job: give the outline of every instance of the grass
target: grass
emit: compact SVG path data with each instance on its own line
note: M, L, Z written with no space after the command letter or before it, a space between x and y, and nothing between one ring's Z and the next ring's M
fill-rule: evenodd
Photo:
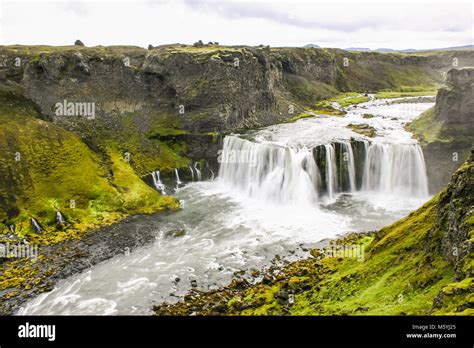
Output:
M368 101L368 97L356 92L350 92L346 93L339 94L331 98L324 99L316 104L316 108L329 109L333 108L332 103L338 103L342 107L346 107L351 105L355 105L366 102Z
M355 105L366 102L368 101L368 97L356 92L349 92L345 93L338 94L332 97L321 100L315 103L315 104L311 109L312 112L319 114L323 114L333 116L341 116L345 115L345 112L340 110L332 105L336 102L341 107L346 107L351 105Z
M415 90L410 90L410 88L405 88L409 90L404 90L404 88L400 88L403 90L399 91L389 90L381 91L375 94L376 99L385 99L398 98L405 97L428 96L435 96L437 92L437 90L436 89L424 90L416 90L418 88L414 88Z
M331 99L331 101L336 102L342 107L346 107L351 105L355 105L366 102L368 101L368 97L355 92L351 92L349 93L345 93L338 95L334 98Z
M298 102L304 105L308 106L312 105L318 101L322 99L329 98L338 93L338 91L334 87L320 81L308 79L308 78L294 74L284 74L284 80L285 86L292 95L296 100Z
M306 112L307 113L302 113L298 115L293 117L286 122L287 123L292 123L297 121L301 119L307 118L314 117L314 114Z
M435 115L435 106L427 110L421 114L415 119L406 126L407 130L413 133L414 136L423 143L429 143L437 141L442 142L448 142L451 140L445 137L441 134L443 130L443 122L436 120Z

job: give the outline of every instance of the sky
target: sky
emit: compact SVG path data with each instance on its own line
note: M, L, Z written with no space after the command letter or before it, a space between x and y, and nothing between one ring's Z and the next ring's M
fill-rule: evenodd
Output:
M323 47L356 47L406 49L411 48L420 49L472 45L474 28L474 0L435 1L419 0L369 0L355 1L337 0L315 1L269 1L157 0L42 1L0 0L0 44L23 44L69 45L79 38L86 46L105 45L134 45L143 47L174 43L191 44L199 40L218 42L223 45L240 45L303 46L307 44L316 44Z

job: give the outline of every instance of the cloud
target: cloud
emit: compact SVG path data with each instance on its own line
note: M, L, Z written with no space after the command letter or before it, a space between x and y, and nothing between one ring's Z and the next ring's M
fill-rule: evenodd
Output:
M59 3L59 7L63 9L65 12L69 12L77 16L83 16L87 15L88 12L87 7L84 2L62 2L64 3Z
M18 1L4 0L3 17L0 30L3 34L2 43L67 45L80 38L86 45L106 45L129 44L145 47L149 44L155 45L180 42L191 44L200 39L204 41L216 41L228 45L245 44L249 45L268 44L272 46L300 46L313 43L328 47L344 47L357 46L374 48L383 47L398 48L419 48L442 47L472 44L472 2L451 3L419 0L398 0L394 2L377 2L364 0L357 3L340 0L328 0L324 2L258 1L231 1L151 0L133 1L121 0L38 2L26 4Z
M218 13L231 19L256 18L265 19L282 24L298 26L304 28L316 28L340 31L352 31L361 30L366 28L399 30L401 28L405 30L448 31L463 31L472 25L472 4L468 2L455 3L451 2L434 2L429 4L412 2L396 2L390 3L379 1L361 1L356 3L344 1L310 2L271 2L267 1L253 2L240 1L236 2L211 0L185 0L184 3L191 8L198 11Z

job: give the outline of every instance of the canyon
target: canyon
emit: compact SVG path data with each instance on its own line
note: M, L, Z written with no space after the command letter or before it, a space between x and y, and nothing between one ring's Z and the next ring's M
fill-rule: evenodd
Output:
M402 196L404 200L391 213L385 206L375 220L340 229L339 233L379 229L398 220L445 186L453 173L469 155L472 142L472 84L473 50L405 53L350 52L338 49L225 46L213 45L200 46L168 45L145 49L130 46L96 47L0 46L0 56L4 63L0 68L0 149L4 156L0 163L0 217L4 240L22 240L44 246L48 252L34 265L25 260L5 261L1 264L2 313L12 313L29 298L50 290L56 282L87 269L87 263L97 264L119 253L130 239L124 226L134 226L133 217L164 211L156 220L151 217L136 248L140 248L156 239L175 237L164 255L180 246L179 237L192 233L178 219L191 224L193 215L209 221L209 225L194 227L200 231L217 229L226 236L227 230L220 230L222 221L198 210L200 199L214 192L213 180L250 198L289 207L280 211L301 218L293 239L311 243L337 236L336 220L331 211L354 205L363 192ZM376 234L360 235L372 255L382 248L388 253L400 252L379 241L399 226L412 231L411 220L422 220L429 209L426 233L433 236L434 259L446 273L431 275L440 282L430 287L430 299L438 294L442 309L446 292L438 293L447 284L454 264L462 283L470 277L464 261L452 261L447 250L465 245L468 231L451 220L449 232L431 227L432 221L446 221L446 215L436 217L434 209L463 198L469 204L467 177L472 173L469 161L457 175L463 183L454 183L410 217ZM55 104L65 101L94 106L94 116L58 113ZM247 163L219 163L219 154L244 150L258 162L253 166ZM103 256L87 257L89 247L78 246L74 240L103 243ZM229 214L220 210L234 207L233 202L209 197L205 203L221 214ZM110 302L84 302L85 308L114 313L114 305ZM327 218L327 232L307 238L307 231ZM155 284L144 279L123 282L125 289ZM118 231L120 248L111 245L104 231ZM291 243L277 255L305 254ZM206 274L220 284L230 281L230 269L223 275ZM410 314L430 310L414 300ZM306 221L303 213L308 206L318 219ZM59 266L61 252L66 253L70 265ZM393 238L405 244L401 232L393 232ZM251 238L241 235L244 245L257 242ZM456 206L450 214L468 216ZM207 253L207 238L197 241ZM401 269L415 270L413 264L401 264ZM438 89L435 107L429 97ZM238 218L241 233L249 227ZM265 266L250 257L248 265ZM277 232L272 225L262 225L264 230ZM276 253L264 251L267 262ZM269 243L275 247L282 240L272 239ZM157 307L156 312L166 314L165 307ZM43 308L33 302L28 309ZM97 275L106 267L98 265ZM322 213L312 205L324 207ZM139 310L151 307L147 302ZM138 239L141 233L130 233ZM460 69L453 69L454 60ZM60 249L66 244L70 251Z

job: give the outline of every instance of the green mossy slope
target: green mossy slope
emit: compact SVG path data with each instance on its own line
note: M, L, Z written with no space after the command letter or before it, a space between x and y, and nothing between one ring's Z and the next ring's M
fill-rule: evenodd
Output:
M453 177L450 185L423 206L403 219L375 233L348 236L322 252L317 250L312 251L313 258L292 263L278 272L266 272L262 280L253 285L242 279L236 279L226 288L205 293L192 293L186 296L183 301L173 305L164 304L154 307L157 315L188 315L192 313L203 315L227 314L232 315L399 315L455 314L468 315L474 314L472 271L473 260L472 247L474 229L473 206L474 164L470 159ZM348 245L363 248L364 252L350 257L339 254L328 256L328 251Z
M34 104L22 96L21 90L17 87L4 87L0 90L0 151L3 155L0 159L0 221L5 225L15 224L17 236L39 243L54 243L69 237L78 235L84 231L117 221L130 214L148 213L178 207L176 201L170 197L163 197L143 182L122 155L111 147L106 154L93 152L77 135L60 127L42 119ZM45 230L42 234L36 234L30 226L29 217L37 219ZM61 227L56 226L55 217L56 209L60 210L67 219L66 225ZM8 230L4 228L2 232L7 235Z
M443 122L435 119L435 108L434 106L421 114L415 119L406 126L407 130L413 133L414 136L421 142L425 143L430 143L435 141L446 142L450 142L450 138L441 136L441 132L443 127Z

